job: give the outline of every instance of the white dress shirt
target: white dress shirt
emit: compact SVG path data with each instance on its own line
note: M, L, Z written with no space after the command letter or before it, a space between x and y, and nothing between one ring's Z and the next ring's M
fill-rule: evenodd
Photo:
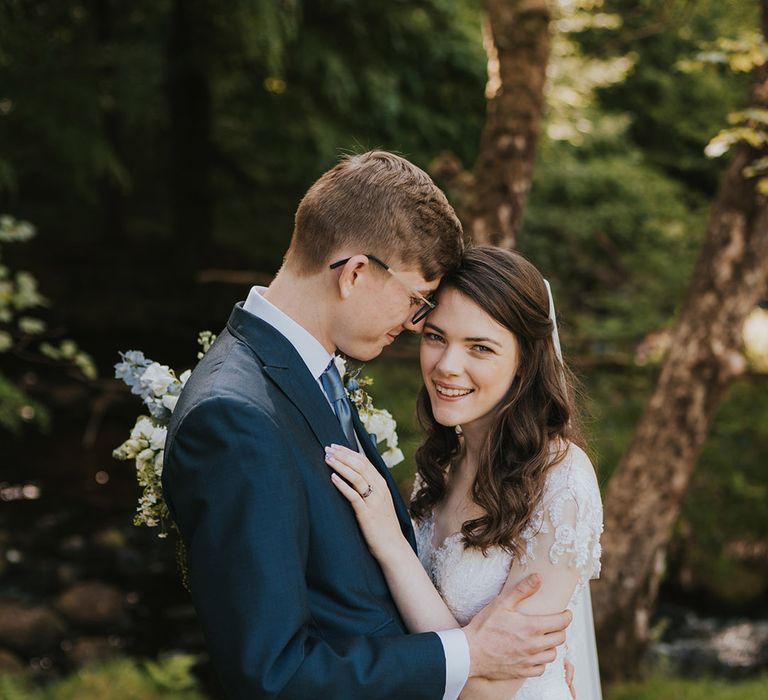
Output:
M272 326L292 344L322 390L320 378L333 357L316 338L299 324L263 297L266 287L255 286L251 288L243 307L246 312L258 317ZM467 681L469 675L470 659L468 642L462 628L436 632L442 642L446 661L446 681L443 700L456 700Z

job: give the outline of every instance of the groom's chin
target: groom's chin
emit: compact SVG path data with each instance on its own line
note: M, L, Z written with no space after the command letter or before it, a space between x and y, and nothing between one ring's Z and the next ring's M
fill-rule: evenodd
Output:
M376 347L363 350L357 349L354 354L345 353L346 356L356 361L364 363L374 359L380 355L384 347L374 348Z
M379 356L384 348L384 344L380 342L372 342L370 343L362 343L358 344L354 347L348 349L339 348L346 356L359 362L367 362Z

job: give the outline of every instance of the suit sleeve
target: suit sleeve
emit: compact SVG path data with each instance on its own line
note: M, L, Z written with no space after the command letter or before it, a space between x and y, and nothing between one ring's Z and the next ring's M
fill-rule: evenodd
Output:
M232 400L214 398L201 402L183 417L166 452L163 479L165 495L187 547L192 594L212 659L229 698L280 698L303 700L310 698L428 698L437 700L444 694L445 662L441 640L433 633L392 637L355 637L327 640L314 635L305 576L309 534L307 495L291 449L270 417L257 407Z

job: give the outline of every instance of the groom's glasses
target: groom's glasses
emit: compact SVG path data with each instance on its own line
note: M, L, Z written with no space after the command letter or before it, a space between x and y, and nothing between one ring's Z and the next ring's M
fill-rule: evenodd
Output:
M422 321L437 305L434 295L426 297L411 287L387 264L376 256L369 254L364 254L367 258L380 266L401 283L411 293L411 305L421 304L412 318L411 323L415 325ZM330 265L330 269L335 269L346 264L352 258L346 258L335 262Z

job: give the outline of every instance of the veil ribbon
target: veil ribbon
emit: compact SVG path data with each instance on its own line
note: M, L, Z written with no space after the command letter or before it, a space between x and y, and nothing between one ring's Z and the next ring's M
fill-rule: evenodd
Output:
M589 582L578 591L575 602L573 620L566 633L567 654L569 661L575 666L574 685L577 700L602 700L600 678ZM553 324L552 337L557 357L562 364L563 359L552 292L548 281L544 279L549 301L549 316Z

